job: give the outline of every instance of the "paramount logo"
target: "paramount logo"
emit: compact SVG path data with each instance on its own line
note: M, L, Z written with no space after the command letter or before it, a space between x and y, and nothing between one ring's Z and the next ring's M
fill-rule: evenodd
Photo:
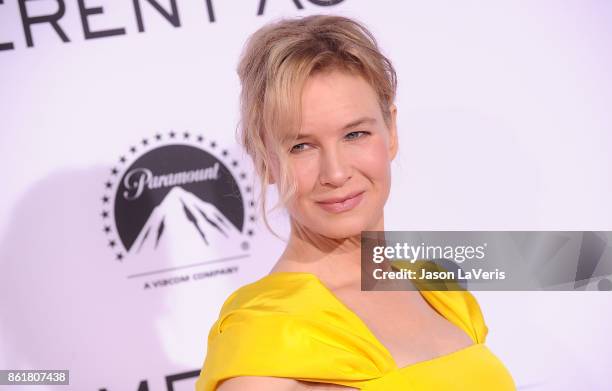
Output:
M125 176L124 181L124 185L126 189L123 193L124 198L128 200L133 200L139 198L142 194L145 188L152 189L157 189L165 187L172 187L196 182L200 182L210 180L217 180L219 172L219 163L217 162L210 167L155 176L149 168L138 168L130 170Z
M152 137L143 139L141 147L132 146L128 149L133 158L128 160L125 155L120 156L118 165L111 168L111 175L104 184L106 191L102 198L102 215L108 246L114 251L115 259L123 263L122 269L129 278L170 273L174 270L205 266L210 263L231 262L248 256L256 226L256 205L247 167L226 148L202 135L171 131L166 134L159 133Z

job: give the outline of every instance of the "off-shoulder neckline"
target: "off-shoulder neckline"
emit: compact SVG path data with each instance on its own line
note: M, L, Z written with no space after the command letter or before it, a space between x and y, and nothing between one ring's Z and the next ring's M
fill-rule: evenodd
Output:
M368 333L370 337L390 359L395 370L400 371L407 371L415 367L427 364L436 361L446 359L459 354L466 353L478 347L484 346L484 343L475 341L473 337L467 333L469 338L474 342L472 344L454 351L429 359L399 367L397 361L391 354L389 350L376 336L361 317L340 300L320 279L316 274L308 272L286 271L270 273L259 280L272 279L284 276L300 276L309 278L325 291L330 298L352 317L356 319ZM431 307L448 321L456 327L465 332L460 326L439 312L427 297L421 291L417 289L423 298Z

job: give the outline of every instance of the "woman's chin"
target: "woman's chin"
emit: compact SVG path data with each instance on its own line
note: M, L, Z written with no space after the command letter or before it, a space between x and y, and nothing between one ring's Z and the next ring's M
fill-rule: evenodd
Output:
M321 211L312 210L307 214L305 213L298 216L294 216L293 221L313 234L322 236L333 239L343 239L358 236L360 236L362 231L374 230L372 228L378 226L379 218L371 215L366 215L362 213L346 214L335 214L321 213Z
M359 221L345 221L331 222L331 221L325 223L318 227L317 232L322 235L329 238L336 239L343 239L357 236L361 235L361 232L365 230L369 226Z

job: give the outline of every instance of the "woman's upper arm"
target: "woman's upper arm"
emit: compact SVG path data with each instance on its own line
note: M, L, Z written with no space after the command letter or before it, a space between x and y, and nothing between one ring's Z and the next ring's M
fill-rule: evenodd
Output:
M240 376L224 380L217 386L216 391L243 391L247 390L252 391L295 391L300 389L297 381L293 379L276 377L250 376Z
M240 376L231 378L221 382L215 391L242 391L246 390L253 391L302 391L306 390L329 391L342 391L357 390L357 388L326 383L319 383L299 381L290 378L249 376Z

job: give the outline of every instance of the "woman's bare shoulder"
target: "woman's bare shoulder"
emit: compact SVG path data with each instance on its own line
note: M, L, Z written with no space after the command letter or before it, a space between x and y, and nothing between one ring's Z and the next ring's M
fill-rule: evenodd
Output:
M309 382L299 381L289 378L274 377L254 376L241 376L231 378L221 382L215 391L243 391L247 389L250 391L304 391L308 390L325 391L343 391L356 390L356 388L326 383Z

